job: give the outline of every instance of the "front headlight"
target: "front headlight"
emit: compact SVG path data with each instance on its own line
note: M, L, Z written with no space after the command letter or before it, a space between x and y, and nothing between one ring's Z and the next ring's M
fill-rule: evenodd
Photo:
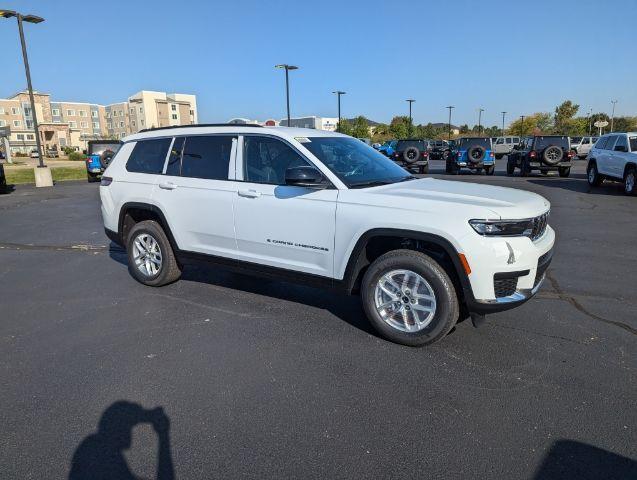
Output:
M475 219L468 222L478 234L486 236L531 236L533 229L533 223L532 219L518 220L479 220Z

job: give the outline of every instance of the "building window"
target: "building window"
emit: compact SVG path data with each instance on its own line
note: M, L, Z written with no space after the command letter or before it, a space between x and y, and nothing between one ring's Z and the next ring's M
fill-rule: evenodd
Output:
M124 127L124 122L122 121L119 122L119 127L122 128Z
M31 116L31 108L29 107L24 107L24 115L27 116Z
M120 110L119 112L119 116L124 116L124 110Z
M17 134L17 139L20 140L24 141L25 137L24 134Z
M21 121L19 120L13 120L13 126L16 127L20 127L21 125Z
M139 113L142 114L143 114L143 107L139 107Z
M60 110L58 109L52 109L52 115L55 116L60 116Z
M120 138L122 138L123 139L126 135L126 133L121 133Z
M91 116L94 118L98 118L98 111L96 110L92 110L91 112Z
M112 129L112 124L111 122L107 122L107 129Z
M67 109L66 112L67 116L75 116L75 110L71 109Z
M143 126L144 126L144 121L142 118L140 121L140 125Z
M30 129L31 128L33 128L33 121L28 119L24 122L26 123L26 127Z
M172 104L171 106L171 110L173 111L177 111L176 105Z
M4 107L0 107L0 114L3 114L1 115L5 114L5 110Z
M27 140L34 140L34 135L32 134L27 134L26 136Z
M111 118L111 114L110 112L106 112L105 116L106 116L107 119Z
M132 106L130 109L130 114L134 114L135 112L135 110Z
M190 115L194 115L194 110L190 109L192 110L189 110Z
M171 116L173 120L177 120L178 118L177 114L172 114Z
M12 115L18 115L20 113L20 109L17 107L12 107L11 109Z
M80 110L79 112L79 116L82 117L86 117L87 115L86 111L84 111Z
M136 122L133 120L131 123L131 124L134 128L136 126Z
M69 123L69 127L72 128L77 128L77 123L74 121L70 121Z
M99 129L99 122L93 122L93 128L98 129Z
M0 120L0 127L2 127L6 126L6 121L4 120Z
M80 122L80 127L82 128L86 128L88 127L88 123L84 121Z

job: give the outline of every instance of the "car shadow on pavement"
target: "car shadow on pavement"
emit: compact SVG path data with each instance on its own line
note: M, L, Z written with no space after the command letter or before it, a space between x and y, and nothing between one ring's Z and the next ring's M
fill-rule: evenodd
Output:
M637 461L588 444L570 440L559 440L553 443L533 477L534 480L552 480L557 479L566 480L570 479L589 480L633 479L637 478Z
M158 437L157 479L166 480L171 480L175 478L169 438L170 420L161 407L150 409L145 409L139 404L126 401L117 401L111 405L103 412L98 425L98 430L84 438L75 451L72 460L68 480L121 480L136 479L129 467L124 451L130 449L132 442L132 429L139 424L151 424Z
M610 183L606 183L598 187L591 187L586 180L581 180L568 178L566 179L529 179L528 182L536 185L554 188L558 188L572 191L580 193L588 193L596 195L619 196L624 196L623 187L618 183L614 185Z

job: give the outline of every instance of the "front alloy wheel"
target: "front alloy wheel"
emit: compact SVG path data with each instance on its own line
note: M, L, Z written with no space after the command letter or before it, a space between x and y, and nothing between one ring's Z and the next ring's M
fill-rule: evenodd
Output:
M435 294L430 284L421 276L413 271L400 269L389 271L378 279L375 290L375 307L380 317L391 327L404 332L417 332L423 330L432 320L436 311L436 301Z

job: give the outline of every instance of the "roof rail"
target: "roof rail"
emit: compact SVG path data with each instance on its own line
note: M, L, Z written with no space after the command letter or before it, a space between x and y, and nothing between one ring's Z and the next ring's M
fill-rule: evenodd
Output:
M211 124L201 124L185 125L181 125L161 127L156 127L139 130L137 133L141 133L146 132L160 130L172 129L187 128L210 127L251 127L264 128L260 125L256 124L245 124L223 123L215 123Z

